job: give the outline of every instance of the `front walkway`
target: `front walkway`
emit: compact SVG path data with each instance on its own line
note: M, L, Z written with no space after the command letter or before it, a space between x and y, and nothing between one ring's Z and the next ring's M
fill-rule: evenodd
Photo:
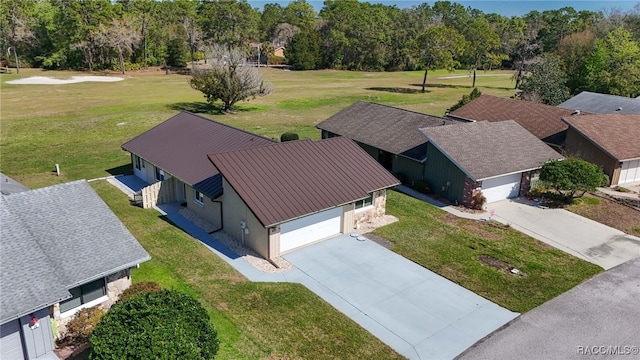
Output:
M181 206L177 203L161 204L156 207L167 219L199 241L252 282L292 282L302 284L399 353L411 359L452 359L479 340L520 315L495 304L369 240L360 241L348 235L339 236L287 254L283 257L295 266L291 271L279 273L262 273L214 237L192 223L179 213ZM111 178L111 182L120 178Z

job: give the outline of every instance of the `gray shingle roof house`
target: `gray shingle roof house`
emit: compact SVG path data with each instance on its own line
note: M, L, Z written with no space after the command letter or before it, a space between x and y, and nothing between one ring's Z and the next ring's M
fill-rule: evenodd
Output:
M208 155L210 159L222 174L224 194L221 198L225 232L242 241L266 258L277 257L282 253L323 239L337 234L352 231L358 221L366 221L385 214L386 189L396 185L400 182L350 139L340 137L318 141L305 140L284 142L262 147Z
M380 104L362 101L358 101L315 126L322 130L322 139L337 136L345 136L355 141L373 157L389 170L400 177L406 177L408 182L415 180L422 180L424 171L423 164L426 155L426 141L418 129L428 127L437 127L458 122L456 121Z
M0 193L4 195L26 191L30 189L25 186L11 178L1 173L0 174Z
M474 189L480 189L489 202L497 201L521 195L528 191L532 175L546 162L553 159L562 159L560 155L513 120L497 122L489 122L485 121L440 127L420 129L428 140L428 157L426 163L425 178L433 192L455 202L470 205Z
M596 93L584 91L575 96L558 105L558 107L566 109L583 111L596 114L640 114L640 98L630 98L613 95Z
M0 323L2 327L0 342L0 359L33 359L53 351L53 342L50 318L54 319L62 332L65 323L81 308L98 305L110 305L130 283L129 269L151 258L86 181L76 181L69 183L0 196L1 235L0 242L2 249L0 265Z
M640 114L601 114L576 117L568 117L562 120L568 124L569 128L565 150L568 154L580 157L600 166L609 177L610 185L618 185L640 181Z
M468 121L482 121L497 122L509 120L514 120L531 133L549 145L555 147L561 147L564 143L567 127L560 118L570 116L574 111L547 105L527 101L504 98L488 95L482 95L469 103L448 114L449 118Z

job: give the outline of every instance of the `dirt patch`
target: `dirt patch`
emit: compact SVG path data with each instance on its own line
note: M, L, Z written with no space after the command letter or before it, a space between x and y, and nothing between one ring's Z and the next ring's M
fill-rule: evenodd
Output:
M596 196L592 194L588 194L584 196L598 201L585 201L578 204L570 205L566 207L566 209L577 214L606 225L617 229L631 235L640 236L640 211L628 206L622 204L605 197ZM597 204L592 203L597 202Z
M504 271L512 275L517 276L523 276L522 272L511 265L505 262L487 255L479 255L478 260L484 264L492 267L499 270Z
M80 344L64 346L58 349L55 349L54 352L61 360L84 360L88 359L91 351L89 342Z
M393 244L392 242L384 238L379 236L372 233L367 233L363 235L370 240L388 249L392 249Z
M482 221L478 220L462 219L450 213L446 213L438 217L439 220L459 228L483 239L490 240L496 240L494 241L502 240L504 237L502 233L506 230L505 225L497 223L494 221Z

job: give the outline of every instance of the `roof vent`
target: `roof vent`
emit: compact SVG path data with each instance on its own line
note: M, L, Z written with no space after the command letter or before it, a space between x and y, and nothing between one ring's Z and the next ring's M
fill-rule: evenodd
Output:
M619 107L614 111L619 112L623 110L621 109L623 108Z
M580 110L578 110L576 109L575 111L570 114L573 115L578 115L580 114Z

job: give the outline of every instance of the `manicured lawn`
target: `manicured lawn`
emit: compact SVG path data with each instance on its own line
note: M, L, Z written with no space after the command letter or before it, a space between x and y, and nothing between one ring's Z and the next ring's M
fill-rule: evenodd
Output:
M517 312L525 312L570 289L585 280L602 271L600 267L574 257L498 223L459 219L431 205L394 191L389 191L387 201L387 212L399 217L400 221L378 229L375 234L389 240L394 251L502 306ZM521 272L518 276L508 272L508 264Z
M132 275L134 281L152 280L158 282L166 288L178 289L196 296L208 310L221 342L221 346L218 358L225 359L396 359L403 358L365 330L301 285L286 283L252 283L194 239L161 218L156 210L145 210L130 205L126 196L105 181L98 181L91 184L152 257L151 261L143 263Z

